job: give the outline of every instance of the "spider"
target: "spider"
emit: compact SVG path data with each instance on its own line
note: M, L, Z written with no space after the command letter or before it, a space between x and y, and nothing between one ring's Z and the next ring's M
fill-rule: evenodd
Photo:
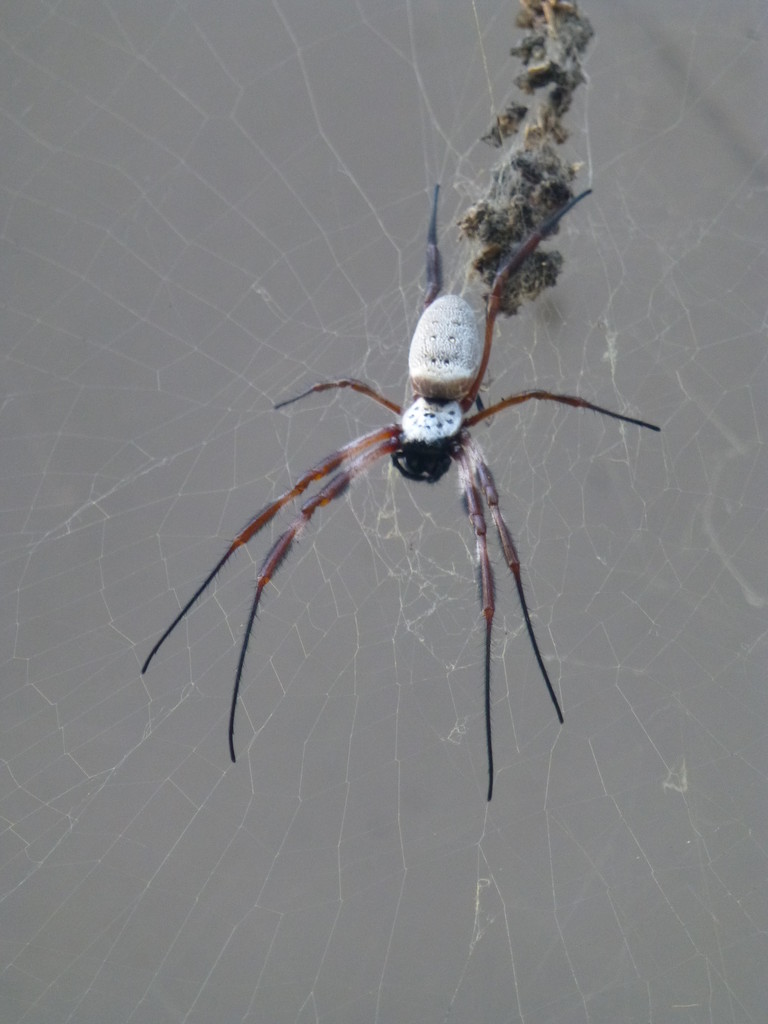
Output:
M425 306L415 330L409 352L410 401L403 408L364 382L350 377L318 383L302 393L275 405L280 409L315 392L347 388L368 397L395 415L395 422L366 433L331 454L303 473L293 486L258 512L245 526L152 648L141 670L144 675L155 655L235 552L272 521L279 511L317 482L331 478L300 506L298 514L275 542L261 564L240 650L230 707L228 736L231 761L235 763L234 722L248 645L263 591L316 511L345 493L353 480L368 470L375 461L389 455L396 469L408 480L437 483L455 462L466 507L476 540L482 610L485 621L484 668L484 704L488 775L487 801L493 797L494 773L491 722L491 641L495 608L494 579L488 552L483 497L497 532L505 561L513 576L531 646L560 724L565 721L537 641L523 586L518 552L499 507L499 497L491 471L470 432L472 427L506 409L532 400L549 401L591 410L620 421L658 432L659 427L596 405L580 397L536 389L515 394L484 408L478 394L488 366L501 296L508 280L546 237L554 233L561 218L592 190L584 191L543 220L498 269L486 303L484 338L482 345L471 306L459 295L439 295L442 287L441 261L437 243L437 206L439 189L436 185L427 237Z

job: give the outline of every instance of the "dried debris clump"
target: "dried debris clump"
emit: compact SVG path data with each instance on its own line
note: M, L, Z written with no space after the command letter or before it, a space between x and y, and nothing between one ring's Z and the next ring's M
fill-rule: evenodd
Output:
M546 92L537 110L530 119L528 107L516 101L507 105L483 140L504 152L492 172L487 195L469 209L459 223L460 235L469 242L471 272L478 274L490 290L498 267L533 228L572 197L571 185L580 165L564 161L555 148L566 140L568 132L562 121L571 104L574 91L585 81L580 62L594 30L575 4L562 0L522 0L516 23L527 32L510 53L521 60L525 69L514 81L518 88L528 95ZM500 312L511 316L521 305L555 283L563 262L560 253L536 251L510 281L502 299Z

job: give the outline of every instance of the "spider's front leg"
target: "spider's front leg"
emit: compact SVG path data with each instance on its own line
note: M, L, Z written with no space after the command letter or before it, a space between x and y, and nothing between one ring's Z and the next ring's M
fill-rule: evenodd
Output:
M356 457L331 478L318 492L302 504L298 514L290 525L278 538L264 559L258 571L255 591L239 654L231 703L228 734L231 760L236 761L234 742L234 726L240 688L249 641L255 622L262 593L288 554L296 539L309 523L316 510L327 505L346 492L353 480L366 471L373 462L380 458L393 453L400 444L400 426L394 425L383 429L377 433L378 444L360 449Z
M560 723L563 724L564 720L560 705L543 660L535 634L522 582L520 560L513 539L500 511L499 497L491 471L484 460L478 447L467 433L466 446L470 464L480 483L497 530L502 549L509 568L513 575L529 637L540 671L543 677Z
M465 432L458 445L454 450L453 457L457 464L461 486L466 499L469 518L476 536L480 579L482 610L486 623L485 648L484 698L487 756L489 777L487 800L491 800L493 791L494 771L492 743L490 674L492 630L495 608L495 593L493 573L487 547L487 528L479 493L474 481L474 475L471 454L466 446L469 442L469 437Z
M321 480L346 463L355 463L367 450L388 442L400 433L396 427L385 427L369 433L349 443L305 472L292 487L257 513L233 540L223 555L152 647L141 669L141 673L145 674L155 655L212 583L235 552L250 541L260 531L269 524L282 508L304 493L310 485Z

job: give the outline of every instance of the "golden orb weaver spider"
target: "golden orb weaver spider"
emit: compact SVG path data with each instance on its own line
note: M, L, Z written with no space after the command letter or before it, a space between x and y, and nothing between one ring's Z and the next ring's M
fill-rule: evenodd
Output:
M331 479L301 505L297 516L271 547L261 564L237 665L229 718L230 759L235 763L234 722L247 650L262 592L317 509L336 499L378 459L389 455L398 471L409 480L436 483L456 463L469 517L476 536L482 610L486 622L484 684L486 743L489 779L486 800L492 799L494 779L490 678L492 629L495 610L494 579L488 553L483 498L493 520L507 565L513 575L530 643L561 725L565 721L537 642L522 583L519 555L501 512L495 482L479 448L470 435L470 428L499 412L531 400L548 401L591 410L623 422L658 432L658 426L600 407L580 397L535 389L513 395L484 408L478 398L490 357L495 324L505 284L544 239L553 233L562 217L592 190L583 191L546 218L499 267L486 303L484 339L481 345L474 314L468 303L458 295L439 296L442 286L441 262L437 242L437 206L439 189L436 185L427 239L426 271L427 285L424 308L415 330L409 350L409 379L412 397L404 409L361 380L345 378L319 383L299 395L274 406L282 408L315 392L347 388L367 396L397 416L396 422L360 436L307 470L292 487L270 503L248 522L154 645L140 671L144 674L158 651L238 548L246 544L285 507L315 483L331 475Z

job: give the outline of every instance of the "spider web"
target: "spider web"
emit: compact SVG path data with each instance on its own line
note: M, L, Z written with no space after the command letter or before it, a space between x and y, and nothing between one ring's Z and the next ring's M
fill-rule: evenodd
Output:
M487 398L542 384L661 424L659 436L558 406L522 407L475 431L494 471L521 557L537 634L566 716L559 729L525 634L512 582L491 539L498 590L493 676L496 789L486 805L481 632L472 537L452 474L434 488L408 483L382 462L315 520L267 592L249 653L236 729L237 766L228 762L226 723L239 639L268 535L237 556L144 676L138 671L153 641L245 521L310 463L387 417L359 395L320 395L276 413L271 405L317 380L351 373L403 398L407 344L422 302L424 243L432 184L441 182L440 237L447 283L482 309L479 287L467 281L455 222L485 188L495 153L477 140L513 92L514 9L504 3L189 2L5 4L2 110L2 745L0 896L4 1021L308 1021L761 1022L767 994L766 511L766 15L762 3L588 4L595 31L566 149L595 193L565 220L556 242L566 266L556 288L498 327Z

